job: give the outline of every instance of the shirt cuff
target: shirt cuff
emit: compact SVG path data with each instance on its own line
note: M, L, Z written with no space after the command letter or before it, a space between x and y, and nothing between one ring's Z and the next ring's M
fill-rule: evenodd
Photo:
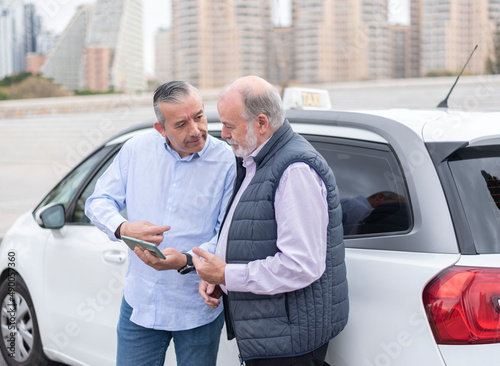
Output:
M115 235L115 233L119 225L127 221L125 218L120 215L115 215L110 219L106 225L107 229L109 230L108 232L108 236L110 239L115 241L120 240Z
M247 292L248 270L248 264L227 264L225 268L225 280L227 291L243 292Z

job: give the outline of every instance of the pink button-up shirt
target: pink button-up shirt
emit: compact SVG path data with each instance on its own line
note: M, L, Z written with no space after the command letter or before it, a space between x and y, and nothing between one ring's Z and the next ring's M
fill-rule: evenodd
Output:
M277 246L280 251L271 257L253 261L247 264L226 264L225 277L226 286L221 286L224 291L248 292L270 295L293 291L306 287L322 276L326 266L327 230L329 219L328 215L327 190L324 183L315 170L305 163L299 162L290 165L284 172L279 182L275 197L275 212L278 231L277 236ZM235 209L243 193L255 175L256 169L254 158L266 143L264 143L242 162L246 170L246 175L239 190L234 199L220 233L216 253L220 258L225 259L229 229Z

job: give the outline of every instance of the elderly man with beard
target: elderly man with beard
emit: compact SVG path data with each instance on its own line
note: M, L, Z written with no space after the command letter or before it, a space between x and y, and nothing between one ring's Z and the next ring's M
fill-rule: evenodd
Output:
M193 248L193 261L200 277L199 293L209 307L218 308L222 294L229 338L236 337L241 359L247 366L264 365L323 365L329 341L345 327L348 315L348 300L341 211L337 185L332 171L323 157L303 138L294 132L285 117L282 102L276 90L264 80L255 76L247 76L230 83L221 93L217 107L223 127L222 135L232 147L238 159L236 186L221 229L215 256L200 248Z
M227 144L209 135L202 99L197 89L185 82L173 81L160 86L155 92L153 100L157 120L154 124L155 131L135 136L126 142L109 168L98 180L95 191L86 204L86 214L96 226L107 234L111 240L119 240L122 235L155 243L167 258L163 260L137 248L130 254L117 333L118 339L117 366L138 366L163 365L167 348L173 338L178 365L188 366L209 365L215 366L223 319L220 309L213 310L205 306L198 294L198 278L191 261L191 248L198 245L210 253L215 251L219 229L228 202L231 196L236 169L234 156ZM127 208L127 221L120 213Z

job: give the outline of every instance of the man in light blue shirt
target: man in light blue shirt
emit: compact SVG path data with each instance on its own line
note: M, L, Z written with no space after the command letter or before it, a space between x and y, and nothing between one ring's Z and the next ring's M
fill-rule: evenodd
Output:
M136 136L125 143L115 160L98 181L94 193L86 202L86 213L96 227L105 232L111 240L119 240L122 235L156 243L167 259L158 261L152 255L137 248L130 254L118 329L118 346L117 365L163 365L166 350L173 337L178 365L215 365L223 319L220 309L209 309L198 295L198 277L192 266L191 247L200 246L211 253L215 251L218 233L227 204L231 196L235 174L235 159L231 149L227 144L209 135L201 96L193 86L184 82L170 82L159 87L154 96L154 108L158 121L154 123L155 131ZM127 220L119 213L127 208Z

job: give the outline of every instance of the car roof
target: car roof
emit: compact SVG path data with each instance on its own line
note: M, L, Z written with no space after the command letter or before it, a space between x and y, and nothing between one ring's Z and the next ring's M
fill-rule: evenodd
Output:
M424 142L445 142L464 141L468 142L470 146L485 144L500 143L500 112L496 111L473 111L446 109L436 109L430 110L409 110L400 109L373 111L369 111L368 113L392 119L397 121L412 129L421 136Z
M424 142L455 142L459 141L468 142L469 146L488 144L500 144L500 112L492 111L471 111L436 108L434 109L391 109L348 111L333 111L287 110L287 118L293 123L300 123L307 127L308 124L344 127L369 131L390 140L389 135L397 135L396 128L404 128L411 131ZM134 135L146 131L153 126L155 119L150 119L134 125L122 131L108 140L105 144L114 144L123 142ZM216 111L206 111L208 122L218 122L218 115Z

